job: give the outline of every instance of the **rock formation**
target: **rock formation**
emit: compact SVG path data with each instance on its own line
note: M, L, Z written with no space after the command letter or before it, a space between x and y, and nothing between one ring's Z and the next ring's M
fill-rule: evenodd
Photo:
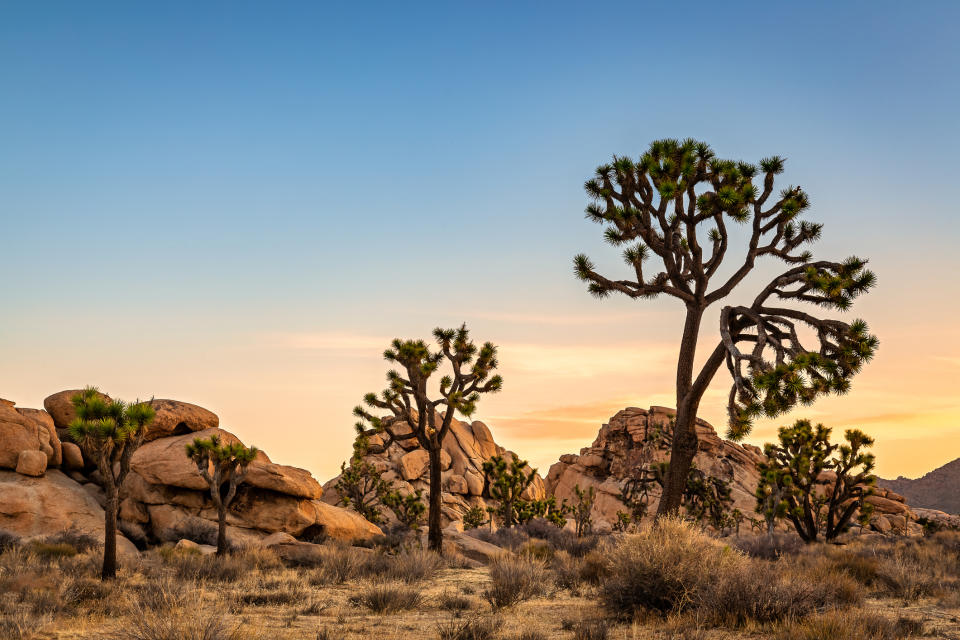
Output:
M444 442L441 458L443 473L443 500L442 515L444 526L462 521L463 514L473 506L487 507L490 498L486 488L482 464L494 456L511 456L511 452L496 444L489 429L484 423L477 421L470 423L454 420ZM429 488L428 454L414 439L393 443L384 449L384 440L379 436L372 436L365 460L382 472L382 478L391 481L404 496L419 489L423 490L425 503ZM523 496L529 499L542 499L547 495L543 481L538 475ZM335 488L339 476L324 484L322 501L335 505L339 499Z
M103 534L103 494L94 465L85 460L79 446L67 440L66 428L75 415L70 399L78 391L68 390L49 396L44 403L46 410L18 409L11 401L0 401L0 468L15 471L0 471L0 528L27 537L53 534L69 527L101 538ZM217 515L205 482L185 453L185 445L194 438L218 435L224 442L240 442L236 436L219 428L219 417L202 407L173 400L152 400L157 415L144 442L132 458L131 471L120 490L120 530L140 544L179 540L187 530L215 530ZM380 535L380 530L353 512L321 502L323 489L307 470L273 463L262 451L248 471L228 514L228 538L235 544L249 544L279 532L312 540L325 537L348 541ZM120 548L135 549L125 538Z
M951 514L960 515L960 470L960 457L916 479L911 479L901 476L893 480L878 479L879 485L904 496L912 506L931 510L935 510Z
M580 453L561 456L560 461L551 466L546 479L547 490L561 500L575 501L574 486L595 488L596 496L591 515L598 530L609 530L617 519L617 511L630 512L619 497L637 465L669 461L669 446L661 433L675 415L675 410L656 406L649 409L628 408L619 412L603 425L591 447L582 448ZM698 418L696 425L700 449L694 459L695 466L709 475L729 483L733 508L739 509L745 516L756 517L754 496L759 480L757 465L765 458L758 447L747 444L742 445L721 439L710 424ZM866 500L875 508L870 527L883 533L902 533L919 534L922 530L916 523L918 516L905 503L904 497L879 486ZM656 512L660 491L655 485L651 490L647 513L649 519ZM828 482L832 479L825 473L821 481Z

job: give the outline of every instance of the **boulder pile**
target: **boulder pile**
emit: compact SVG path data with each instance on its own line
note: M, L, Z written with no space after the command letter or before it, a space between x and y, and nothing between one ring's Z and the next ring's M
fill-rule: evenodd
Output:
M46 398L43 410L17 408L12 401L0 400L0 528L25 537L51 535L70 528L102 538L104 494L96 467L69 438L66 427L76 417L70 399L78 390L66 390ZM125 535L120 548L135 550L128 538L141 545L178 540L198 531L215 532L217 512L204 481L193 462L185 454L185 446L194 439L217 435L227 443L240 442L236 436L220 428L217 415L201 407L180 401L163 399L151 401L157 415L143 443L133 456L131 470L120 490L120 529ZM357 514L322 501L323 489L307 470L273 463L263 451L252 464L228 513L228 540L237 545L253 544L277 532L308 540L330 538L347 541L368 539L382 532Z
M443 445L441 460L443 471L442 519L444 526L461 522L465 511L475 506L486 509L491 500L482 468L482 464L494 456L502 456L509 460L513 454L495 442L489 428L479 420L469 423L454 419ZM423 491L425 501L429 491L429 454L413 439L390 443L386 448L383 437L376 435L370 437L368 452L364 460L382 472L382 478L391 482L404 496L419 489ZM538 474L523 495L524 499L543 499L547 494L543 480ZM340 475L324 484L322 500L330 504L337 504L339 497L335 487Z

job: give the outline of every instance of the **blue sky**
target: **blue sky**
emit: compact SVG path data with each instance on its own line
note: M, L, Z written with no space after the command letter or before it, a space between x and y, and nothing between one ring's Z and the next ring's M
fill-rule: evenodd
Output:
M0 317L0 393L33 405L85 366L115 387L163 386L157 395L196 394L226 404L266 378L285 388L313 366L335 372L344 366L329 354L317 362L272 355L227 391L201 385L201 375L216 376L214 348L234 352L265 336L353 331L365 335L424 334L434 325L470 320L498 341L605 346L612 336L670 341L680 311L664 300L609 331L583 323L545 323L534 320L635 313L637 303L592 301L569 275L571 255L586 249L602 265L617 266L616 252L602 245L600 231L583 220L582 181L613 153L637 155L654 138L692 136L708 141L721 156L751 160L777 153L789 158L784 181L802 184L813 198L811 217L827 224L816 252L838 257L854 252L870 256L882 283L857 311L891 332L902 331L902 353L934 348L917 336L938 316L955 327L957 303L941 291L957 271L956 149L960 147L960 49L955 40L960 8L956 2L720 3L474 3L426 4L9 2L0 6L0 217L7 241L0 253L0 281L10 308ZM364 370L344 400L305 388L286 400L299 408L324 404L324 430L340 429L337 416L381 378ZM592 379L587 403L624 394ZM246 413L233 419L253 436L267 435ZM536 406L549 407L549 390L527 391ZM947 359L960 356L955 338L937 347ZM123 376L97 362L134 362ZM621 373L624 390L642 382ZM297 460L327 469L331 461Z

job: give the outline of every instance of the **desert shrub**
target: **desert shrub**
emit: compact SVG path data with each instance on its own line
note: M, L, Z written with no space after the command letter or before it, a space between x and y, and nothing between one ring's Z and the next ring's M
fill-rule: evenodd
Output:
M656 527L623 541L611 551L607 559L608 576L600 583L601 601L618 617L630 619L645 610L663 614L696 611L700 617L724 624L739 625L748 621L771 622L802 616L827 606L843 606L859 602L862 597L856 581L827 566L794 567L773 562L752 559L718 542L680 520L664 520Z
M237 596L237 602L244 605L259 606L268 606L289 605L302 602L306 599L308 594L302 585L295 583L271 584L265 584L261 581L256 587Z
M131 595L136 607L143 610L162 612L180 607L186 604L188 600L198 598L197 594L192 590L188 590L187 585L167 574L163 574L156 576L152 576L148 582L137 584L132 587Z
M364 564L364 559L358 549L338 545L325 550L322 558L321 571L327 578L329 582L340 584L359 575Z
M908 618L901 618L897 620L891 620L878 613L859 610L843 611L832 610L824 613L810 616L804 619L785 624L776 632L775 640L897 640L922 635L924 625Z
M553 549L566 551L572 555L579 557L584 555L596 547L600 538L596 535L585 534L579 537L573 531L559 528L548 520L541 518L535 518L518 527L519 531L531 538L535 538L546 541Z
M127 640L241 640L245 637L240 631L239 625L232 627L223 616L211 611L198 612L194 609L176 609L168 611L137 610L120 636Z
M492 640L502 624L499 618L478 616L473 618L459 619L455 618L437 625L437 635L439 640Z
M410 549L390 558L389 569L384 573L387 577L410 583L414 583L431 578L445 566L444 559L438 554L430 550Z
M546 541L535 539L531 539L525 543L519 548L518 553L545 562L550 560L554 557L555 551L553 547Z
M223 556L205 555L194 552L177 551L166 555L165 560L172 568L176 576L184 580L219 582L236 582L249 572L253 568L242 554L228 554Z
M66 544L74 548L76 551L81 553L89 551L98 550L102 547L102 543L94 536L83 532L75 528L69 528L55 534L46 537L42 540L46 543L55 545Z
M0 615L0 638L12 640L26 640L35 637L37 630L49 621L50 616L43 614L36 614L26 610L19 609L14 611Z
M21 538L12 532L0 529L0 554L12 548L17 547L21 544Z
M75 609L87 604L94 603L106 599L113 593L114 585L91 577L69 578L61 585L58 595L60 601L66 608Z
M68 577L92 577L98 575L100 571L101 559L98 553L94 552L89 552L60 558L58 562L58 569L61 574Z
M543 632L538 630L523 630L516 638L516 640L549 640L547 635Z
M174 542L180 539L186 539L199 544L215 546L217 542L218 529L216 524L207 520L196 517L190 517L179 522L173 529L171 539L168 541Z
M960 554L960 531L952 530L944 530L934 533L931 537L931 541L945 549L955 554Z
M375 583L361 588L358 594L349 598L352 603L364 606L376 613L391 613L416 608L420 603L422 598L419 590L405 583L391 582Z
M438 604L441 608L450 611L465 611L473 608L475 603L474 599L464 595L450 592L445 592L439 596Z
M586 582L593 585L598 585L605 580L610 571L610 567L607 561L606 553L601 550L594 550L584 555L581 567L581 578Z
M574 640L608 640L610 633L610 623L604 619L582 621L574 625L573 630L573 636Z
M495 609L511 606L535 596L543 594L546 589L546 570L543 562L527 556L504 554L493 559L489 566L489 572L491 580L490 586L485 593L486 598Z
M609 574L601 585L600 593L602 601L618 617L633 618L638 611L648 609L664 613L684 609L693 604L691 596L703 582L737 569L742 562L742 557L692 529L690 525L680 520L663 519L659 525L623 541L610 552L608 558Z
M564 551L557 551L550 562L549 567L553 574L555 583L560 589L566 589L576 592L584 581L583 575L585 562L583 558L578 558L571 555Z
M27 549L31 552L33 556L39 560L48 562L66 557L72 557L78 555L78 550L70 544L64 543L51 543L35 541L27 544Z
M802 539L794 533L777 533L770 535L752 535L739 537L733 540L734 546L751 557L772 560L783 556L796 554L805 547Z

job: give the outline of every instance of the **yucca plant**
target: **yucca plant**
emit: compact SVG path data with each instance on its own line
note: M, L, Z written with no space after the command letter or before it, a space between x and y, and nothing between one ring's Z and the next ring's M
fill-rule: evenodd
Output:
M482 395L497 392L502 388L502 377L490 373L498 367L496 347L490 341L477 348L465 324L456 329L435 329L433 334L439 349L432 350L425 341L395 339L384 353L385 359L400 366L387 374L388 387L379 394L369 393L364 396L364 406L356 406L353 413L359 420L356 426L358 438L367 438L375 434L385 435L385 447L395 442L415 441L429 454L428 546L439 553L442 548L441 512L442 480L441 450L443 442L449 433L455 412L467 417L473 414ZM436 389L428 389L428 383L444 362L450 364L450 373L441 377ZM382 417L373 412L388 411L389 415Z
M247 447L241 443L223 444L219 436L213 435L206 439L196 438L185 447L186 455L195 463L200 474L208 484L210 495L218 511L217 555L223 555L228 549L226 535L226 518L227 512L236 495L237 489L245 477L250 463L255 459L258 452L257 447ZM226 492L222 490L226 483Z
M785 160L776 156L761 160L759 165L719 159L708 145L695 139L654 141L638 160L615 156L612 162L601 165L584 187L593 201L585 208L588 219L606 226L605 239L614 246L624 246L623 257L629 270L626 279L612 279L600 274L591 260L581 253L574 258L575 276L588 283L589 293L601 298L616 292L641 301L663 294L679 299L686 308L676 374L676 422L669 469L656 517L678 512L698 445L695 423L701 398L724 363L734 379L729 398L729 438L740 439L748 434L756 417L780 415L798 404L809 404L822 394L847 392L853 377L874 354L879 342L861 319L849 323L797 310L794 302L847 311L856 297L870 290L876 281L865 260L855 257L842 261L816 261L803 247L820 237L822 225L799 219L810 203L801 186L790 186L774 195L775 177L783 172ZM775 258L790 266L762 287L750 303L722 307L718 339L698 370L694 363L706 308L727 299L765 257ZM728 226L745 226L748 238L740 256L726 261L734 241ZM816 344L803 345L799 335L808 329ZM660 263L650 270L651 258Z
M101 576L103 580L114 579L117 570L116 549L118 502L119 489L129 472L133 454L143 441L149 425L155 417L155 411L149 403L137 401L131 404L107 398L94 387L88 387L71 398L77 417L67 427L71 438L82 450L87 458L95 463L103 480L105 496L104 514L105 522L104 552Z

